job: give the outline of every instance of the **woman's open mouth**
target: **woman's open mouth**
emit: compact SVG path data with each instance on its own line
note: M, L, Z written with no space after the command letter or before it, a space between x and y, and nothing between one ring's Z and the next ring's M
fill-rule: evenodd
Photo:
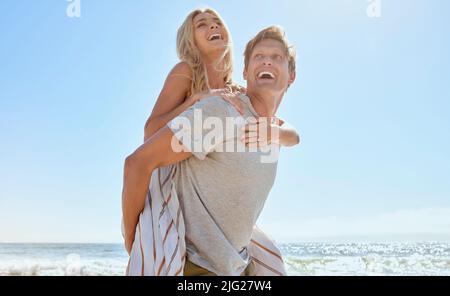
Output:
M222 40L222 35L218 33L214 34L213 34L209 36L208 41Z

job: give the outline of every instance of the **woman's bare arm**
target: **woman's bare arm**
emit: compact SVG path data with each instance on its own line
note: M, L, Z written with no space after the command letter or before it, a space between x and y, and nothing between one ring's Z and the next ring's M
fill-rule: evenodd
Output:
M168 75L158 98L152 112L145 125L144 132L144 142L153 135L160 129L165 126L168 122L180 114L195 102L194 100L188 98L190 90L192 75L191 70L187 64L183 62L180 62L174 67Z
M176 152L172 147L172 141L175 134L167 127L163 127L130 155L125 159L122 198L122 209L124 228L125 245L128 253L130 253L135 234L136 227L138 223L140 214L144 208L145 204L145 200L149 187L152 171L156 168L176 163L188 158L192 155L186 148L180 152Z
M286 146L287 147L296 145L300 143L300 136L295 128L289 124L278 118L272 118L260 117L254 122L247 124L244 129L245 133L242 138L242 140L246 145L253 146L264 146L270 143L276 143L282 146Z
M291 125L287 123L282 120L280 120L279 128L279 138L275 141L282 146L286 146L287 147L296 145L300 143L300 136L296 129Z
M221 89L199 92L194 94L190 94L192 75L190 68L186 63L182 62L175 66L169 74L166 80L163 88L159 96L152 112L145 125L144 132L144 142L169 122L199 100L210 95L216 95L220 96L227 101L242 114L244 108L241 101L237 97L237 92L229 92L225 89Z

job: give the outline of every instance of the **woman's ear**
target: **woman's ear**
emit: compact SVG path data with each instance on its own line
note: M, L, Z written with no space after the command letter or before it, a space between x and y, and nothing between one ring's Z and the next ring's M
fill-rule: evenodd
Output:
M246 80L247 80L248 74L247 69L244 69L243 72L243 79Z

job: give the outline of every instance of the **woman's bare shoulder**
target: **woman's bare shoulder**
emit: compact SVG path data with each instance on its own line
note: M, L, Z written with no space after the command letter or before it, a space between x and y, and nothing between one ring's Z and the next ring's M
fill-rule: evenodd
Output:
M179 76L180 77L184 77L188 79L192 80L192 76L193 78L191 67L185 62L179 62L173 67L168 76L170 77L174 76L173 77Z

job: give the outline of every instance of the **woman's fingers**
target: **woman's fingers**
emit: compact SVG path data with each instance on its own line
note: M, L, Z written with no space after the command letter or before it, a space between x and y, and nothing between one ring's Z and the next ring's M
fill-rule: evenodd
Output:
M242 129L244 132L251 131L257 131L259 128L259 123L257 122L253 123L249 123L245 125Z
M245 145L246 147L251 148L257 148L266 146L269 144L266 142L251 142L253 143L249 143Z
M256 137L246 137L244 141L245 144L256 143L258 142L258 138Z
M257 142L258 140L258 136L256 135L244 135L241 137L241 141L245 142L243 143L250 142Z
M258 132L256 131L249 131L245 132L245 133L243 137L256 137L258 136Z
M240 92L244 94L248 91L247 90L245 87L241 86L240 85L239 90Z
M258 147L259 145L259 143L258 142L253 140L254 141L249 141L244 143L245 146L248 147Z
M244 140L242 140L245 144L252 143L267 143L267 139L253 136L254 137L246 137L242 139Z
M261 117L256 118L248 118L248 124L241 128L241 130L243 133L241 140L247 147L262 147L270 144L271 132L270 127L271 129L270 121L271 123L271 118Z
M264 138L260 138L257 136L251 136L249 137L242 137L241 140L246 147L253 148L266 146L269 144L268 140Z
M271 132L268 128L270 127L266 124L263 124L259 121L256 120L256 123L248 124L242 128L243 136L242 134L241 140L246 144L257 143L259 147L260 146L264 146L269 144L271 137Z
M229 88L218 89L214 89L210 90L207 96L212 95L218 95L228 102L242 115L244 114L244 106L242 102L238 97L238 94L232 91L232 89L228 87Z
M241 102L237 102L239 103L233 104L233 105L236 109L241 115L244 115L244 108Z
M236 94L233 94L230 98L234 107L236 108L238 112L242 115L244 114L244 106L242 102L238 97Z
M198 92L192 95L191 98L193 104L194 104L199 101L209 96L214 93L215 90L211 90L213 91L204 91Z
M258 123L261 124L265 124L269 125L275 122L275 118L273 117L258 117L257 120Z
M246 144L249 143L255 143L253 142L262 143L267 143L268 141L267 137L263 137L259 136L258 135L253 133L254 134L247 134L241 137L241 141Z

